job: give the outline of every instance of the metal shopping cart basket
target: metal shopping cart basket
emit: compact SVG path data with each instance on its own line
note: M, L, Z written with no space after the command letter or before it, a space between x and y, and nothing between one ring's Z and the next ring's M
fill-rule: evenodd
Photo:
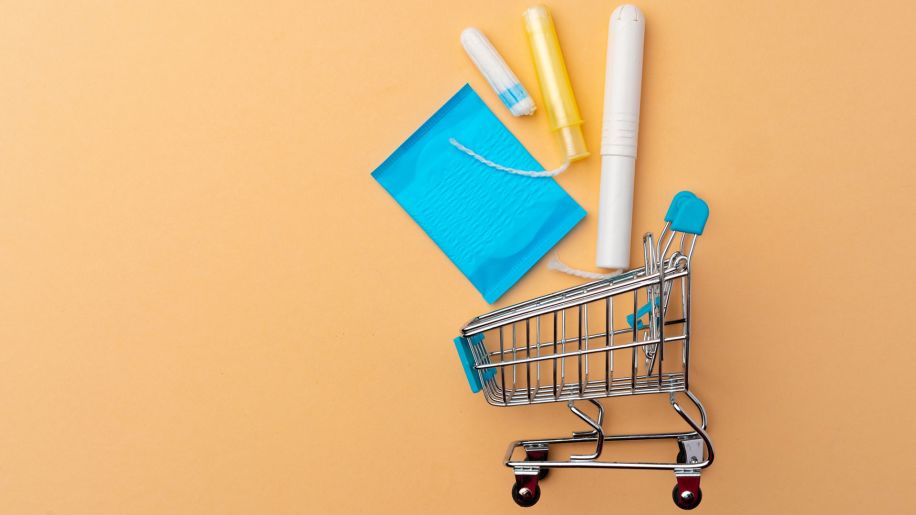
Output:
M473 392L483 391L487 402L496 406L516 406L566 401L570 410L592 429L565 437L522 440L510 443L504 462L516 474L511 496L519 506L533 506L540 497L539 481L553 468L601 468L673 470L677 480L672 495L676 505L684 509L693 509L701 502L700 471L713 463L713 447L707 432L706 410L689 388L690 336L690 275L693 253L710 212L705 202L689 192L680 192L673 199L657 242L649 232L643 238L645 265L616 276L546 295L480 316L468 322L455 342ZM604 409L599 398L668 393L671 406L691 430L679 432L614 435L604 434ZM605 442L669 439L677 442L679 452L674 463L601 461ZM592 442L595 450L588 454L573 454L566 461L549 458L552 445ZM675 396L682 391L699 411L699 423L682 408ZM576 401L587 401L597 409L597 417L590 416L576 405Z

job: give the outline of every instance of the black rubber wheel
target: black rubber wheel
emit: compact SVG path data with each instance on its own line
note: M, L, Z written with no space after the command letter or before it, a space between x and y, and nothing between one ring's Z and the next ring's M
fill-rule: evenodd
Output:
M686 464L687 460L687 458L685 450L683 448L679 450L679 451L676 458L676 463L681 464Z
M520 487L516 482L512 487L512 498L520 507L531 507L537 503L541 494L539 485L536 485L532 496L530 493L526 496L522 496L520 492Z
M684 510L691 510L697 507L700 503L702 499L702 490L698 487L696 494L685 497L679 495L678 486L675 484L672 494L674 503L680 508Z
M540 468L538 474L538 479L540 480L544 480L548 475L550 471L550 469L546 468ZM533 460L529 458L528 459L527 455L525 461L534 462L541 461L545 461L549 458L547 456L542 460Z

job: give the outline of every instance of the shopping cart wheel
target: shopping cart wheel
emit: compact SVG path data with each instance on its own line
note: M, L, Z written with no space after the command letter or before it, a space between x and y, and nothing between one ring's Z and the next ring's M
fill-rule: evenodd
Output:
M547 461L548 457L548 452L545 448L545 450L526 450L526 457L525 461L533 462L542 461ZM548 475L550 469L546 468L540 468L538 472L538 480L544 480Z
M700 503L702 499L702 491L698 486L695 492L688 490L681 492L678 485L676 484L673 489L672 496L675 504L680 508L686 510L691 510L697 507Z
M523 486L517 483L512 485L512 498L520 507L530 507L536 504L540 497L541 493L539 485L535 482L534 483L533 490L529 485Z
M540 468L539 471L538 476L539 480L543 480L548 476L550 469L544 468Z

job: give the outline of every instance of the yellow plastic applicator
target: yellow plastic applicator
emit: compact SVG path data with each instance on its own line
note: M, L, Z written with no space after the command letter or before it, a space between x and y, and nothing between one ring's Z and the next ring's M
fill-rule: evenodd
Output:
M524 24L535 67L538 80L551 130L557 133L565 153L566 160L570 162L587 157L589 153L586 146L581 126L583 122L573 92L553 21L547 8L543 6L535 6L526 10L523 15Z

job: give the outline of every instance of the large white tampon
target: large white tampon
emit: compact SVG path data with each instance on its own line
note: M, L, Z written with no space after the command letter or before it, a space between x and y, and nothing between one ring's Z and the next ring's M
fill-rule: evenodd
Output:
M514 116L531 115L536 110L533 100L501 56L482 32L474 27L468 27L460 34L460 42L468 55L499 97Z
M629 266L633 194L639 118L645 25L644 15L636 6L627 4L619 6L610 16L601 149L602 163L596 264L601 268L625 269Z

